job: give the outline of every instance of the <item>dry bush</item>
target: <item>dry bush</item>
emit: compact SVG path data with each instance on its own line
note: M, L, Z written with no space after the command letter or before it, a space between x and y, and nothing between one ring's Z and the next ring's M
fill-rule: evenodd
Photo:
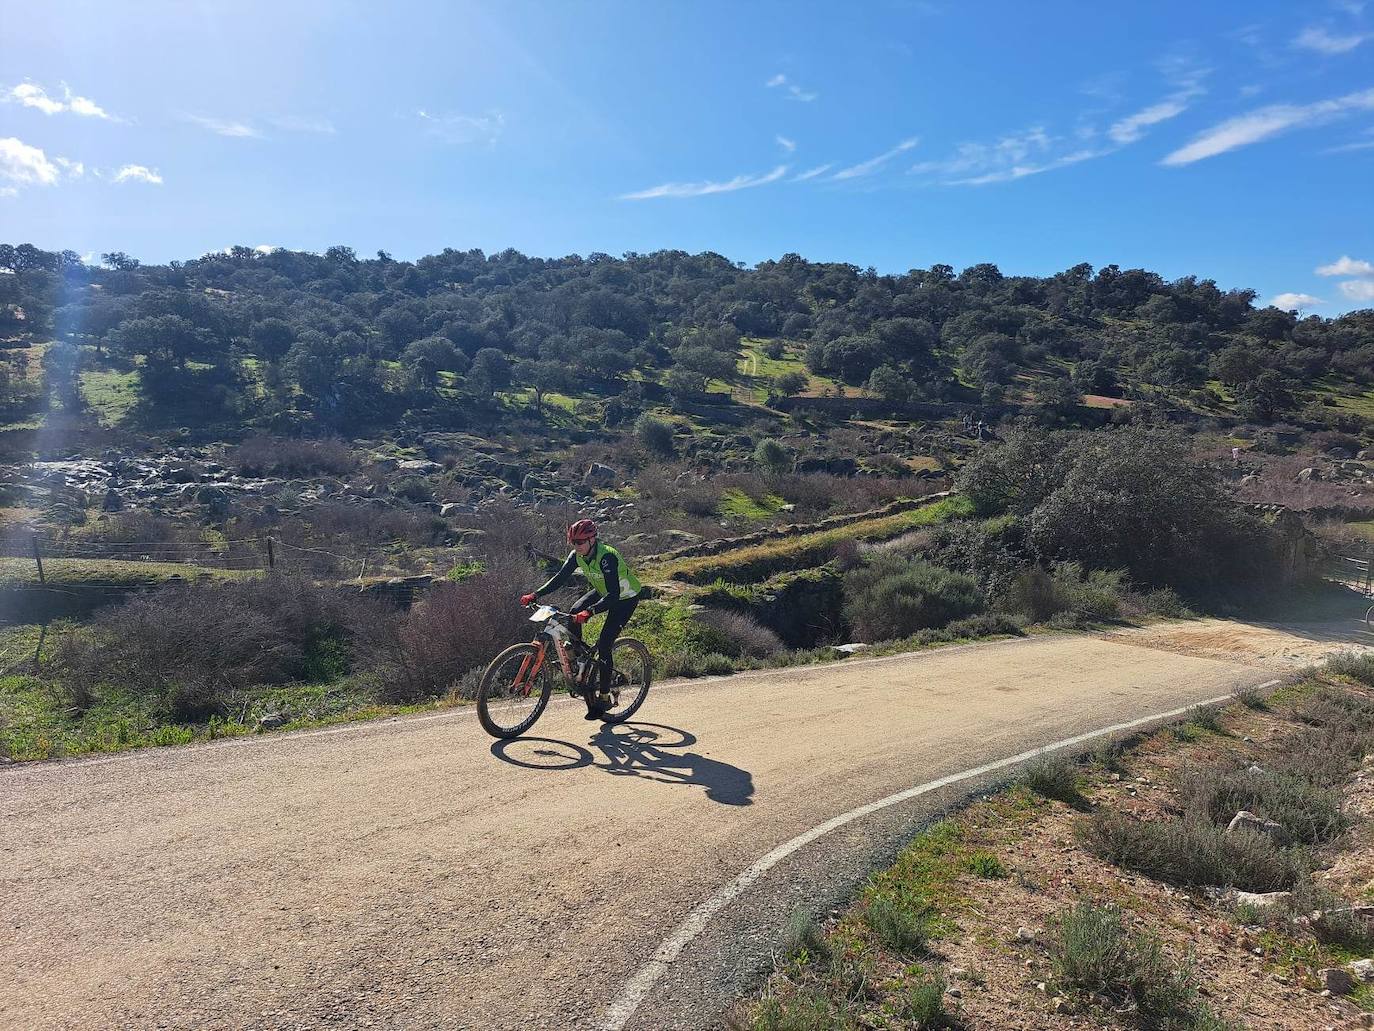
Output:
M317 586L304 579L279 575L246 581L172 588L133 597L122 605L100 610L86 631L66 636L55 657L55 676L76 697L111 689L132 693L142 699L154 713L179 722L193 722L226 712L233 697L256 685L332 678L346 671L349 628L375 620L377 607L349 593Z
M1184 806L1198 813L1205 813L1213 823L1224 826L1240 811L1247 810L1281 825L1288 841L1312 845L1326 844L1348 829L1349 819L1341 812L1341 793L1288 774L1243 768L1231 770L1209 770L1194 774L1183 781Z
M1234 887L1250 891L1264 892L1288 889L1312 868L1309 855L1301 849L1281 849L1266 835L1243 829L1229 835L1223 828L1196 818L1164 822L1149 822L1101 809L1078 827L1084 846L1100 859L1163 881L1183 885Z
M1236 495L1239 500L1263 504L1280 504L1298 511L1339 506L1365 510L1374 509L1374 494L1352 495L1352 484L1322 480L1298 481L1297 476L1303 469L1314 468L1321 471L1330 469L1329 461L1314 455L1277 457L1266 460L1257 479L1237 486Z
M337 503L326 503L283 523L280 536L288 542L302 546L317 546L321 543L354 548L360 561L365 550L372 546L400 542L414 546L425 546L441 542L448 528L444 522L430 512Z
M697 621L705 625L731 646L733 657L765 658L776 654L784 649L782 639L773 631L746 613L724 609L708 608L696 615Z
M526 563L508 561L489 565L484 572L461 581L440 583L408 611L358 629L357 642L359 657L381 701L399 702L443 694L455 685L471 681L466 675L487 665L506 646L534 636L527 614L518 604L519 594L531 588L536 575Z
M345 443L338 439L310 440L281 438L259 435L247 439L233 451L230 460L246 476L266 477L303 478L318 474L347 475L358 468L358 460Z

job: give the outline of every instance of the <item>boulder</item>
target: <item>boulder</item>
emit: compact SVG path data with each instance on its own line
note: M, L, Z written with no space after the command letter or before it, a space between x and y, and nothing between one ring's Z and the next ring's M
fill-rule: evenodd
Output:
M443 504L439 510L440 516L446 518L454 517L465 514L470 514L475 511L474 507L468 504L451 502Z
M124 502L120 492L113 488L109 488L105 494L102 503L102 511L107 512L121 512L124 508Z
M1296 477L1296 482L1308 482L1314 480L1320 480L1321 476L1316 469L1310 467L1300 470Z
M1281 825L1273 821L1263 819L1252 812L1242 810L1235 815L1228 825L1226 833L1230 834L1246 829L1266 836L1276 841L1280 841L1284 836Z
M1287 891L1280 891L1259 893L1236 890L1233 901L1236 906L1244 905L1252 908L1257 912L1262 913L1276 908L1280 909L1291 903L1292 893Z
M1335 996L1342 996L1350 994L1355 989L1355 977L1346 970L1341 968L1325 968L1318 971L1318 975L1325 989Z
M521 487L522 491L533 493L533 492L545 489L545 485L537 475L531 472L526 474L521 481Z
M613 468L597 462L592 462L582 477L582 481L585 485L605 487L613 487L620 481L620 474Z
M1362 983L1367 984L1374 983L1374 959L1364 958L1347 963L1346 970Z
M442 465L432 461L420 459L402 461L397 464L396 470L414 475L428 475L444 471Z
M260 717L258 721L258 730L269 730L276 729L286 724L289 720L284 715L273 713L269 713Z

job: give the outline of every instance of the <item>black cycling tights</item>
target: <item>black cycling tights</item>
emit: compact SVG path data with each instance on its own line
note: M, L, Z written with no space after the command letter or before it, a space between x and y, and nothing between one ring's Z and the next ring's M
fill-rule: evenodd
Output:
M638 596L629 599L618 601L609 608L596 647L600 669L600 688L609 691L613 666L613 646L620 633L628 623L638 604ZM596 592L590 591L573 604L571 611L575 612L588 608L602 597Z

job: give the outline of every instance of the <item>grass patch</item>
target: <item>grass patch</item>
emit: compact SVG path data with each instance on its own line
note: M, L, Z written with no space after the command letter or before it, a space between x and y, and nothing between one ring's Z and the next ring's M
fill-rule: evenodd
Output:
M679 559L658 565L646 565L645 574L655 579L673 579L695 584L708 584L718 579L730 582L748 582L763 579L777 571L814 566L828 560L835 545L845 540L877 540L897 536L912 529L970 516L973 504L961 496L948 496L907 511L841 526L787 537L737 549L724 554Z
M45 582L61 585L155 586L161 584L200 579L235 580L260 575L260 571L226 570L211 566L199 566L195 564L127 561L107 559L44 558L43 565ZM37 586L39 582L36 564L32 559L0 558L0 586Z
M969 871L980 878L989 879L1005 879L1008 875L1007 869L1000 859L994 854L985 850L976 850L968 857L967 864Z
M97 416L102 425L111 427L121 425L139 402L139 373L135 371L122 372L109 370L85 370L80 373L80 390L88 406Z
M768 521L779 512L786 503L784 498L774 494L768 494L756 499L739 488L730 488L723 493L718 509L719 515L723 518L750 521Z

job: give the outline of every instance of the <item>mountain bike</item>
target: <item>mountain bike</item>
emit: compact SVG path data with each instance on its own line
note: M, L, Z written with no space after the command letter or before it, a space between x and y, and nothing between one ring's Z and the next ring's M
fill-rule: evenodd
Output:
M555 666L561 672L570 695L583 697L599 690L599 661L593 648L572 632L572 614L541 604L529 619L542 625L532 642L513 645L500 653L484 671L477 694L477 713L482 726L493 737L510 739L529 731L543 712L551 695ZM604 723L615 724L629 719L643 704L652 681L651 657L645 644L633 638L619 637L613 648L609 706L601 718Z

